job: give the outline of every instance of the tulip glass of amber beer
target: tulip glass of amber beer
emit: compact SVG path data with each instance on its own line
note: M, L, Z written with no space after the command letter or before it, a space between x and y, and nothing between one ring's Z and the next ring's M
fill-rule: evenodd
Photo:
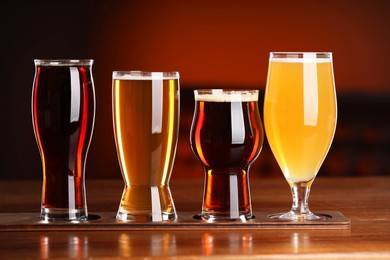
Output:
M190 136L190 143L193 152L204 168L205 174L205 180L201 218L209 222L229 220L245 221L252 218L252 213L249 182L249 167L259 154L262 147L264 135L258 108L258 90L230 90L212 89L210 90L195 90L195 108Z
M32 103L32 116L35 135L40 152L43 168L43 180L41 216L44 221L84 221L88 217L84 179L85 163L93 131L95 114L95 97L93 80L91 71L93 60L35 60L35 76L33 84Z
M274 218L293 221L312 220L321 220L329 217L325 215L314 214L309 210L308 203L310 188L327 154L332 142L335 131L337 118L337 106L331 53L270 53L268 76L264 104L264 121L267 138L272 151L291 189L293 201L291 210L286 213L270 215Z
M179 111L179 72L151 72L131 71L127 72L113 71L113 122L117 153L125 185L117 215L117 220L124 221L154 221L175 220L177 217L169 186L169 182L174 162L178 135Z

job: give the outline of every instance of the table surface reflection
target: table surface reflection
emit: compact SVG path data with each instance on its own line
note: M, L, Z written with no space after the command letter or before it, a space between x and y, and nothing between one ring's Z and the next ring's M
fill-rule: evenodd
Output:
M282 259L293 258L322 259L326 258L339 259L357 258L366 259L390 259L390 177L330 178L319 178L314 183L310 200L311 210L316 211L340 211L351 220L351 227L346 229L240 229L219 229L209 228L202 230L167 230L101 231L97 230L85 231L58 231L54 230L28 231L0 231L0 258L101 258L148 257L194 259L208 256L218 258L262 258ZM0 213L39 212L41 181L0 181ZM291 202L289 188L284 179L260 179L252 178L251 182L252 196L252 205L255 211L279 212L289 210ZM89 212L111 212L115 215L123 187L122 180L117 179L87 180L87 195ZM189 212L198 213L201 206L203 180L172 179L171 188L179 217L181 212Z

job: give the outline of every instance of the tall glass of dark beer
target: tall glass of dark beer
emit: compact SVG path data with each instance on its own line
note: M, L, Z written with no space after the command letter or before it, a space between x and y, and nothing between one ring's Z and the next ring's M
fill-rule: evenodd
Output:
M117 215L117 221L156 221L175 220L177 216L169 186L169 182L174 162L177 144L179 120L179 72L171 72L113 71L113 114L114 132L118 157L125 185Z
M249 182L249 169L251 164L258 156L262 147L264 135L258 108L258 90L231 90L212 89L208 90L195 90L195 108L190 136L190 143L193 152L204 168L205 174L205 182L203 196L203 203L201 215L202 219L211 222L222 220L232 220L245 221L252 218L252 213Z
M44 221L84 221L88 217L84 179L85 164L94 126L95 110L95 96L93 79L91 71L93 60L35 60L35 74L32 95L32 116L33 126L42 161L43 173L43 180L41 216Z

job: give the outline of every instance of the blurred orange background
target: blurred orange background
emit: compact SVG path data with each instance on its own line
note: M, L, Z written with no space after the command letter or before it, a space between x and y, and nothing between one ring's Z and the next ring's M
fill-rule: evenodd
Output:
M97 60L96 67L101 61L113 69L168 70L180 70L182 86L235 86L264 88L266 79L269 51L333 51L337 87L339 91L388 91L390 84L389 69L390 23L388 18L389 2L376 0L370 1L309 1L283 1L157 1L152 3L148 1L123 3L115 5L103 4L96 11L94 30L90 45L94 52Z
M8 123L1 128L1 143L5 152L0 161L0 178L42 178L42 172L39 155L31 124L31 91L34 74L33 58L93 58L95 62L93 68L97 102L95 130L87 162L87 177L121 178L113 137L111 109L111 78L113 70L179 71L181 76L181 114L180 137L173 178L195 177L203 178L202 168L193 156L189 147L188 137L193 109L192 89L197 88L257 88L263 93L265 88L269 51L329 51L333 53L335 76L339 107L339 119L335 140L319 176L362 175L377 175L390 174L389 156L390 124L387 114L390 104L390 50L390 21L389 16L390 2L378 0L333 0L224 1L82 1L78 2L42 0L21 2L5 0L0 12L0 23L2 59L0 108L3 112L3 121ZM266 144L263 151L253 166L252 172L254 177L282 176ZM188 167L199 169L199 175L188 176ZM261 93L259 105L261 110L263 97Z

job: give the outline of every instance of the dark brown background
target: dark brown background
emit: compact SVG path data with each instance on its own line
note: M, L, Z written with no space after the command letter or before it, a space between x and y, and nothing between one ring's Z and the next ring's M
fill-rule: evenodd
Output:
M189 150L188 137L193 109L192 88L257 88L264 93L269 51L333 51L335 76L339 102L339 122L334 143L319 176L360 175L388 175L390 171L389 157L390 129L390 118L388 114L390 103L390 22L389 15L390 5L388 1L371 0L313 1L309 0L295 1L288 0L272 1L66 1L7 1L2 2L0 9L0 48L1 54L0 87L1 135L0 178L41 178L41 163L32 128L30 106L32 82L34 74L33 58L93 58L95 62L93 69L97 99L96 124L87 164L87 177L120 177L113 136L111 110L111 76L113 70L126 70L179 71L181 75L181 132L173 178L203 178L202 169ZM262 153L252 167L251 176L256 178L282 176L266 144ZM187 167L198 167L199 175L189 177L186 171ZM263 93L259 104L261 108Z

